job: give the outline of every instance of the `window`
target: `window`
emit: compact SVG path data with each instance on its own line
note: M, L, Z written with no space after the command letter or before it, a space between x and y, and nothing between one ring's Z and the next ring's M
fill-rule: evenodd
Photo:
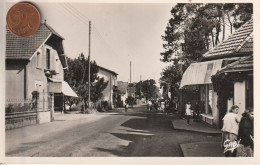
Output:
M50 69L50 49L47 48L46 51L46 69Z
M200 88L200 99L201 103L200 108L201 108L201 112L206 114L208 115L212 115L212 108L213 102L212 104L213 92L213 88L212 84L204 84L206 85L201 85Z
M39 52L37 52L36 59L36 66L37 68L41 68L41 53Z

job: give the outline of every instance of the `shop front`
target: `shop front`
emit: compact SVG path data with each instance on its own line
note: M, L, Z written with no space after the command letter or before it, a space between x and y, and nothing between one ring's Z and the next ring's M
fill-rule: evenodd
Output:
M184 73L182 79L180 87L182 89L192 89L192 88L199 91L199 95L198 100L200 106L201 116L202 121L203 121L211 125L219 126L218 125L219 121L217 105L217 95L215 91L214 93L213 86L211 80L211 76L217 73L217 71L221 69L223 60L221 59L219 60L206 61L204 62L192 63L187 69ZM192 105L193 108L195 104L195 103L191 101Z

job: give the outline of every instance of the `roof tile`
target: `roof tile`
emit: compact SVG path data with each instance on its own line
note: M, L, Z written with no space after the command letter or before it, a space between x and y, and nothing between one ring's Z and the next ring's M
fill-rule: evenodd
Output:
M10 32L10 31L6 26L6 59L30 59L31 57L34 53L47 38L52 34L54 34L63 39L60 35L46 24L44 23L42 23L36 33L30 36L26 37L20 37Z
M217 46L205 53L203 56L204 59L217 58L222 58L222 57L231 55L237 53L248 53L253 52L253 43L252 45L253 39L253 19L252 19L243 25L234 33L226 40L221 43ZM235 51L238 50L238 52Z

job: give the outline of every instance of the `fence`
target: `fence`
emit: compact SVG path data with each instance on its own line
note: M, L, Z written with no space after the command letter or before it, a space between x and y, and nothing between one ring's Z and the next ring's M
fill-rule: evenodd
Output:
M21 127L39 123L39 113L42 112L50 111L52 107L52 101L51 96L42 94L40 98L39 97L39 93L37 93L33 95L31 100L6 100L5 111L5 129L7 130Z

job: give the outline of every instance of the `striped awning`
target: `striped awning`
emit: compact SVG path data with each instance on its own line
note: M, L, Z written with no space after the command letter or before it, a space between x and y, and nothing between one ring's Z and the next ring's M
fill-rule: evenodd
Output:
M215 74L216 74L217 71L221 69L222 65L222 59L218 60L208 61L204 62L192 63L183 74L180 86L180 88L183 88L184 86L191 85L207 84L211 84L211 76Z
M69 85L66 81L50 78L48 79L52 82L49 82L49 92L56 93L63 93L65 96L78 97L77 95Z

